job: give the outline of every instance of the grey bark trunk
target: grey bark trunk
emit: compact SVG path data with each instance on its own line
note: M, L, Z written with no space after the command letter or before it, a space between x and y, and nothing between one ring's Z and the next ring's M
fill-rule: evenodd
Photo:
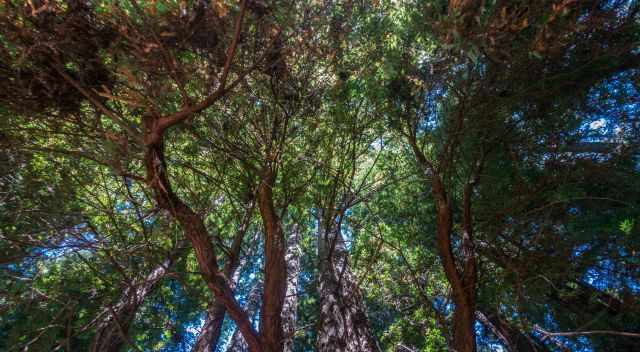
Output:
M192 352L210 352L214 351L220 337L222 325L224 321L226 310L222 303L216 301L209 305L207 311L207 315L202 329L192 350Z
M283 352L293 352L297 318L298 296L298 282L300 271L300 265L301 249L300 244L301 236L301 230L298 224L294 224L290 235L287 241L287 251L285 256L287 264L287 287L285 300L282 313L282 320L284 341Z
M247 299L246 310L248 316L253 317L255 316L260 306L262 293L263 288L261 283L257 283L251 290ZM239 329L236 328L233 335L230 343L227 348L227 352L248 352L249 348Z
M321 218L319 227L318 252L320 264L319 293L321 310L320 315L320 325L316 344L319 352L362 352L379 351L374 335L368 320L363 302L363 297L354 275L351 271L348 264L348 252L339 229L327 229Z
M152 292L160 281L165 278L170 268L174 263L177 258L183 251L184 244L179 244L177 249L163 262L155 268L144 279L138 280L125 290L120 299L115 305L106 308L105 318L97 323L96 332L92 342L91 349L92 352L118 352L123 345L130 343L128 333L129 328L136 315L138 309L142 304L147 296Z

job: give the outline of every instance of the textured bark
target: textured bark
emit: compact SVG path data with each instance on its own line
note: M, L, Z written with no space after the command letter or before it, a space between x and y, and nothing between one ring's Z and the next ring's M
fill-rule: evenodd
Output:
M258 203L264 227L265 239L265 248L264 289L261 313L261 342L265 351L272 352L281 352L283 348L282 311L286 294L287 276L287 268L285 260L285 244L284 233L281 221L275 210L272 191L275 184L275 175L269 170L264 177L258 189Z
M335 224L334 218L327 222L323 218L319 218L318 253L320 263L319 293L321 310L317 342L318 352L367 352L379 350L365 310L362 294L355 278L348 265L348 252L346 248L338 226L326 226L330 223Z
M455 305L453 319L453 349L459 352L475 352L476 348L474 322L475 318L477 274L476 260L473 247L471 208L470 202L471 190L470 186L466 187L464 192L463 209L462 264L462 272L459 271L453 251L452 245L453 211L451 202L446 193L442 181L438 176L434 176L432 183L433 192L436 198L437 210L437 243L439 254L444 268L445 274L452 288L453 298Z
M107 308L105 316L106 318L97 323L96 332L92 342L91 349L92 352L116 352L120 350L122 346L128 343L128 330L135 317L136 313L146 298L155 288L160 281L165 278L168 271L173 265L178 256L184 252L184 243L179 243L176 250L171 253L167 259L155 268L145 278L134 283L124 291L119 301L113 306Z
M209 352L214 351L218 343L222 327L226 313L226 309L223 303L215 299L208 307L205 322L193 348L191 352ZM239 280L242 264L240 253L243 240L248 229L253 212L253 204L244 217L239 230L234 239L229 252L229 256L225 265L224 272L227 277L231 277L231 285L234 289Z
M193 348L192 347L192 352L211 352L215 350L221 333L222 324L223 324L226 311L224 305L216 301L208 306L205 322Z
M285 302L283 307L282 314L284 341L283 352L293 352L297 318L298 296L298 281L300 273L300 265L301 249L300 245L301 237L301 228L295 223L287 241L287 251L286 255L287 271L287 285Z
M166 166L161 139L159 141L153 137L160 133L157 128L157 120L147 115L144 119L145 125L145 142L146 146L145 163L149 183L153 190L155 199L159 207L168 211L178 221L195 252L197 261L202 275L214 297L224 305L231 318L236 322L252 351L256 352L264 350L254 329L248 317L236 300L227 277L219 270L215 251L210 237L202 218L184 203L172 190L166 171Z
M436 169L426 157L418 145L414 135L409 141L419 166L420 166L429 180L436 205L437 213L437 221L436 242L440 259L447 279L451 286L454 305L452 342L450 342L451 348L457 352L476 352L475 331L474 329L477 291L477 262L474 248L473 231L473 220L471 208L471 199L474 185L478 180L480 170L476 170L475 176L465 184L463 192L463 220L462 227L461 256L460 260L455 258L452 242L454 216L452 199L445 186L442 176L438 174ZM456 1L463 6L466 1ZM449 163L445 156L444 164Z
M251 317L255 316L260 306L260 300L262 293L262 285L258 282L252 289L249 294L247 298L247 314ZM227 352L249 352L249 348L239 329L236 329L233 335L230 343L227 348Z
M104 321L99 324L92 342L91 349L92 352L117 352L127 343L129 338L128 333L129 327L135 316L138 307L134 301L127 301L120 307L115 307L112 314Z

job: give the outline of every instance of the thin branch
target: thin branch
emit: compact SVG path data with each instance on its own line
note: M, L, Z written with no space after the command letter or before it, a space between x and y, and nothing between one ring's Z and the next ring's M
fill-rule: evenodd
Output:
M543 340L550 337L556 337L560 336L567 337L579 336L596 335L609 335L622 336L634 338L640 338L640 333L627 332L623 331L605 330L578 331L570 332L551 332L544 329L538 325L535 325L533 329L539 332L543 335Z

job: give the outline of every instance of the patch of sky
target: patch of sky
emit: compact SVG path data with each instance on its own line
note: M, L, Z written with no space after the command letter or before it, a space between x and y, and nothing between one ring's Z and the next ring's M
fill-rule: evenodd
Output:
M39 247L32 250L32 255L43 257L50 260L61 258L73 252L78 251L86 252L90 250L91 246L96 243L97 240L95 234L91 231L87 231L87 227L86 224L80 224L73 227L70 231L73 235L62 234L62 239L56 243L52 243L50 247Z
M589 243L585 243L577 246L574 249L571 257L573 261L574 260L579 258L587 252L593 248L593 245Z
M426 133L438 127L439 123L439 119L438 118L441 112L442 106L442 101L446 96L446 90L443 85L437 85L430 89L425 93L422 107L416 111L417 117L420 122L418 126L418 133Z
M382 137L375 139L370 145L371 148L376 151L380 151L383 147L384 145L384 141Z
M587 270L583 277L583 281L597 289L603 291L610 291L621 292L627 290L634 294L640 294L640 281L634 278L618 260L607 258L601 258L598 262ZM612 250L612 254L621 258L629 257L629 253L622 249Z

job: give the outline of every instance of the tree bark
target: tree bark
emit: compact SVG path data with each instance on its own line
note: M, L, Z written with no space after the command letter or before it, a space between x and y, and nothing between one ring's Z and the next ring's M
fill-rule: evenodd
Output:
M202 218L191 209L173 192L167 175L163 147L161 138L157 139L153 137L160 133L157 127L157 119L147 116L143 119L145 126L145 142L146 146L145 165L147 171L148 181L154 192L154 196L159 207L168 211L178 221L194 249L202 276L216 299L222 303L243 334L252 352L260 352L265 350L262 345L246 314L236 300L227 277L219 270L215 251L210 237Z
M173 265L175 261L184 251L184 243L178 243L177 248L159 265L155 268L144 278L135 282L129 287L126 288L119 301L113 306L106 308L105 318L98 322L96 329L96 333L92 341L91 348L91 352L118 352L122 346L130 342L128 334L129 327L133 321L138 310L146 298L157 286L160 281L165 278L168 271Z
M265 239L265 250L264 289L261 313L261 342L265 351L272 352L281 352L283 348L282 312L286 293L287 277L287 268L285 260L285 241L282 223L275 209L272 190L275 184L275 176L272 171L267 171L258 189L258 203L264 227Z
M298 281L300 273L300 264L301 250L300 243L302 235L301 230L298 224L294 224L290 235L287 241L287 251L286 255L287 271L287 283L286 296L282 312L283 329L284 337L284 341L283 352L293 352L294 348L294 339L296 330L298 299Z
M440 259L447 279L451 286L454 305L452 347L456 352L475 352L477 348L475 338L475 311L477 292L477 265L473 237L473 219L471 209L471 201L473 186L476 182L479 173L465 184L463 192L463 214L461 264L455 257L452 244L453 226L453 202L445 187L443 178L418 146L415 134L409 141L419 166L431 181L430 185L435 199L437 213L436 226L436 242ZM465 6L463 1L456 1Z
M223 303L215 299L208 307L204 325L191 352L209 352L214 351L218 343L222 327L226 313L226 309ZM225 265L224 272L227 277L232 277L231 282L232 288L235 288L239 280L243 260L240 255L242 244L251 221L253 215L254 203L247 212L238 232L235 236L229 252L229 256Z
M473 248L473 240L470 196L471 198L471 188L469 184L465 188L463 198L463 225L462 248L462 272L459 272L452 246L453 210L451 202L446 192L442 181L439 176L433 175L432 188L436 198L437 214L437 247L444 268L445 274L452 288L454 306L453 325L453 349L458 352L476 352L475 329L474 330L475 317L477 274L476 260Z
M222 325L224 321L226 311L224 305L217 301L215 301L208 307L205 322L193 348L192 347L192 352L213 352L218 343L221 332Z
M262 293L262 287L261 283L257 283L251 290L247 298L247 314L251 317L255 316L260 305L260 300ZM249 352L249 348L239 329L236 329L233 335L230 343L227 348L227 352Z
M317 348L319 352L363 352L380 351L366 315L362 294L355 278L348 265L348 252L338 226L329 225L329 223L335 224L334 217L329 221L319 217L318 252L320 264L320 275L319 292L321 312L317 340Z

